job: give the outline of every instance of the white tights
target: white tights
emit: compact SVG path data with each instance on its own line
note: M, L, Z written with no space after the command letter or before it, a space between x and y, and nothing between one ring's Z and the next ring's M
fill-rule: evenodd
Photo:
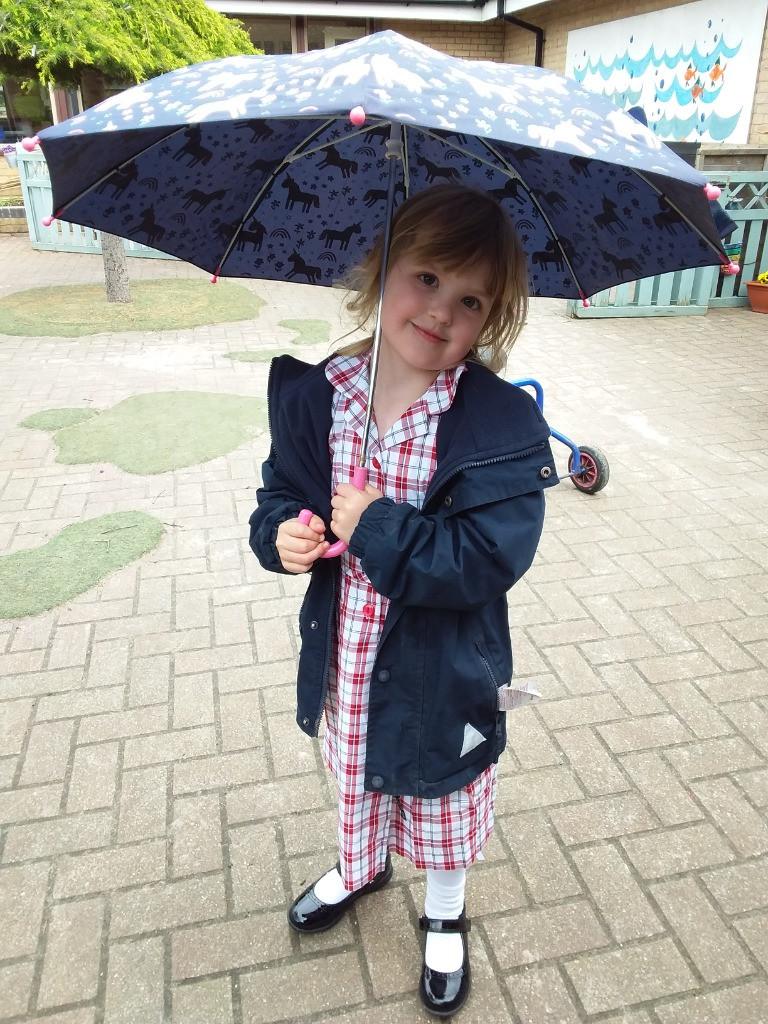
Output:
M451 870L426 869L426 892L424 910L427 917L442 920L459 918L464 908L465 898L466 868ZM425 952L425 961L431 969L447 973L458 970L461 966L463 958L463 945L461 933L443 933L427 932Z
M427 917L442 920L459 918L464 908L465 898L466 869L444 870L426 869L426 891L424 912ZM463 946L461 933L443 933L427 932L425 951L425 961L431 969L447 973L459 970L463 959ZM330 904L337 903L348 896L349 892L345 890L339 872L334 868L319 879L314 888L315 894L322 901Z

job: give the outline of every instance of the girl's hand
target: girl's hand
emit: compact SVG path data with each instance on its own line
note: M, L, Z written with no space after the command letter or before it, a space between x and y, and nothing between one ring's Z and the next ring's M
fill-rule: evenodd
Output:
M331 529L336 536L348 544L363 512L374 501L382 497L382 493L368 483L362 491L350 483L340 483L332 501L332 510Z
M285 521L277 529L276 546L282 564L287 572L298 574L308 572L315 560L323 555L330 545L324 538L326 528L320 516L314 515L307 526L299 522L298 518Z

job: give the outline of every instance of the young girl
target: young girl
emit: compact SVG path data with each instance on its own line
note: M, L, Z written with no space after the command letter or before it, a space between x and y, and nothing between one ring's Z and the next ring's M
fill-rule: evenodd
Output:
M298 725L314 737L325 712L324 757L339 790L339 863L299 896L288 911L289 924L302 933L333 927L357 899L386 885L392 876L391 851L426 871L425 911L419 925L427 934L419 989L426 1010L444 1017L456 1012L467 998L470 979L464 894L466 869L479 857L492 831L498 760L506 741L504 710L513 668L505 593L531 566L545 514L542 489L557 481L544 420L530 396L496 376L523 324L527 303L525 256L509 219L492 197L461 186L443 184L404 202L394 218L381 312L381 345L367 458L368 482L362 492L348 482L358 461L367 402L371 340L352 346L314 367L283 356L273 362L268 387L272 444L251 522L251 546L264 567L279 572L312 574L300 615L301 651L298 673ZM358 295L349 305L365 325L375 312L380 289L381 245L361 266ZM325 559L328 529L350 547L340 559ZM297 518L304 507L314 512L307 526Z

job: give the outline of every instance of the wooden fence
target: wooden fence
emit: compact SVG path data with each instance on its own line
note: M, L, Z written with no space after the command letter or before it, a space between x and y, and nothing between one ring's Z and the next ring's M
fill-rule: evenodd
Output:
M738 228L728 240L728 244L740 244L741 253L739 259L743 271L737 275L723 275L717 266L674 272L616 286L591 297L591 305L585 308L578 301L568 301L568 313L578 318L636 316L703 315L710 306L748 305L745 283L761 270L768 269L768 172L713 172L712 182L723 188L720 201Z
M31 153L18 152L18 166L30 240L33 248L82 253L102 253L99 231L55 219L48 228L41 221L52 213L52 192L47 163L39 149ZM142 257L171 259L176 258L126 238L124 242L126 255Z

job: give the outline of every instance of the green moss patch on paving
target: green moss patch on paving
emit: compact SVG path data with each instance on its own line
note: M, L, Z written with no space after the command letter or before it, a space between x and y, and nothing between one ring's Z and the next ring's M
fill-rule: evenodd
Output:
M128 303L107 302L104 285L42 287L13 293L0 300L0 333L17 336L52 336L77 337L110 332L171 330L257 318L265 301L244 286L225 281L212 285L205 280L171 279L133 282L131 286L132 301Z
M330 323L324 320L316 319L290 319L281 321L277 325L296 332L295 336L291 340L292 344L303 345L326 343L330 340Z
M53 439L59 449L56 462L67 465L108 462L129 473L140 475L156 474L199 464L233 451L267 426L267 405L264 399L213 393L180 391L154 393L131 397L104 411L55 431ZM49 409L26 419L21 426L36 426L29 421L63 412Z
M164 533L163 524L154 517L139 511L127 511L105 515L68 526L40 547L0 556L0 618L7 619L34 615L60 605L93 587L110 574L141 557L158 544Z
M96 411L90 408L54 408L56 409L45 410L31 415L21 422L20 426L24 428L48 431L54 431L80 423L97 415Z
M313 319L291 319L280 321L278 325L294 332L294 337L289 340L291 345L327 344L330 337L330 324L327 320ZM285 350L275 349L264 349L262 350L246 350L226 353L225 357L234 361L249 362L269 362L278 355L285 354Z

